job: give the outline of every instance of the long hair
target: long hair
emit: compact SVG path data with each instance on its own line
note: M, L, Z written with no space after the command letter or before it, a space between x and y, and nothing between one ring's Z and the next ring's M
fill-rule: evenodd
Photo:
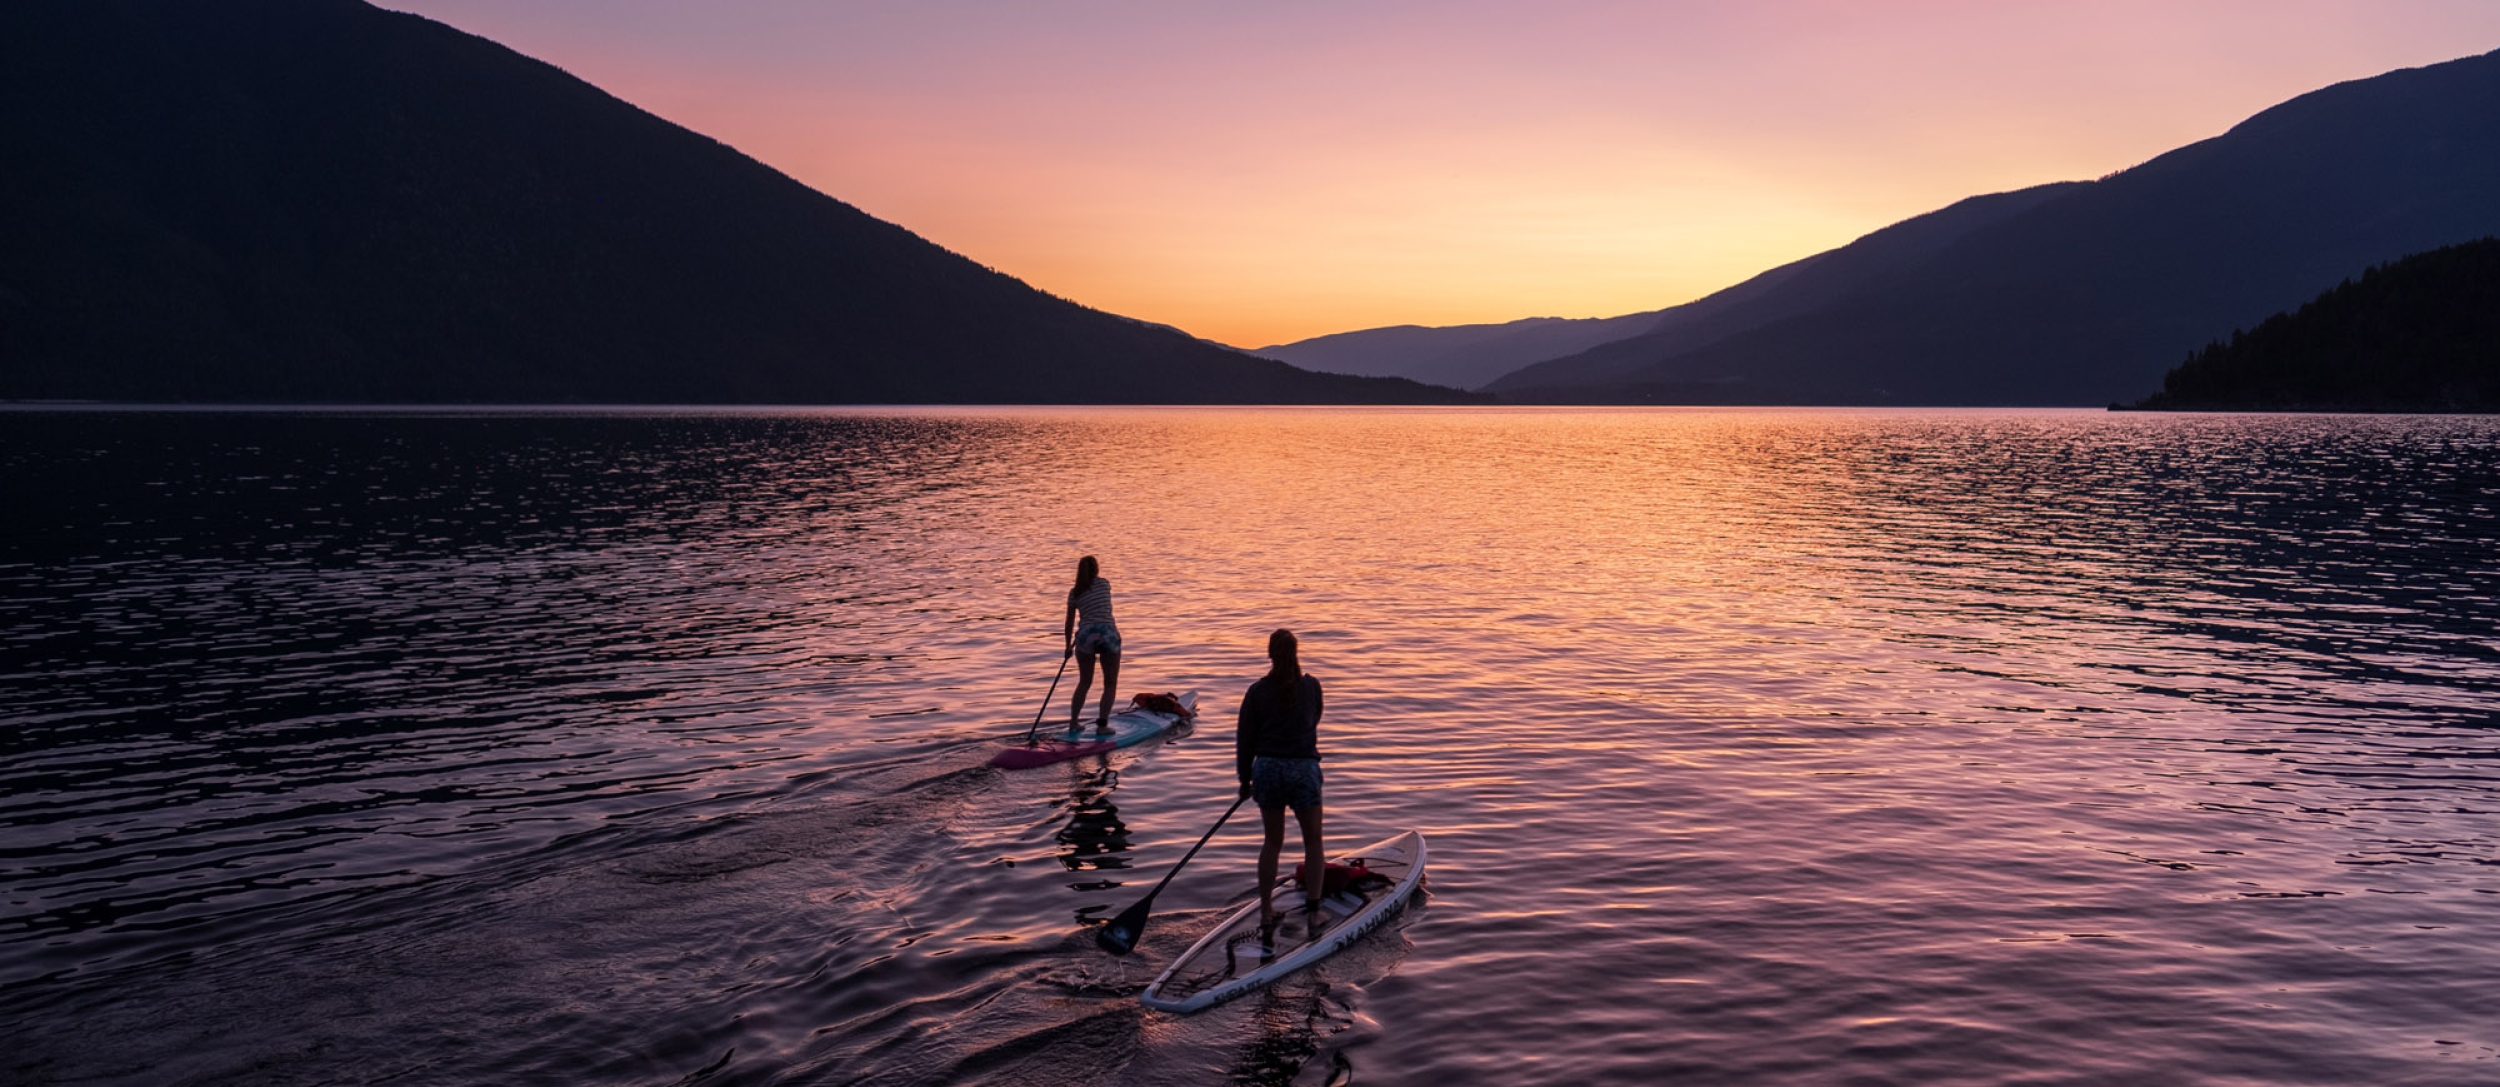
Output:
M1280 628L1271 633L1268 640L1268 653L1272 664L1270 676L1279 681L1283 700L1289 714L1298 715L1298 688L1302 673L1298 659L1298 640L1290 630Z
M1071 605L1086 592L1090 589L1099 576L1099 564L1093 555L1082 556L1078 564L1074 585L1069 594L1069 600Z

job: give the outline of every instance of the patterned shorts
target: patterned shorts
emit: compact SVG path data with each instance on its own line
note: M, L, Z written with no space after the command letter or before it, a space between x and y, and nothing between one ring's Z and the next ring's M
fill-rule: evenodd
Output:
M1263 812L1287 808L1307 809L1321 806L1323 777L1317 759L1256 757L1252 761L1251 794Z
M1108 624L1086 624L1076 629L1072 644L1074 653L1087 655L1106 654L1117 654L1121 652L1121 640L1116 627Z

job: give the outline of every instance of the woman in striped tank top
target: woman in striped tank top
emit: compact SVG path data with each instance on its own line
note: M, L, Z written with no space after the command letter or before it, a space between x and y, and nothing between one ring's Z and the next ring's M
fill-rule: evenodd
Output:
M1122 643L1113 616L1108 579L1100 578L1098 560L1089 554L1079 561L1074 587L1069 592L1063 639L1068 654L1074 654L1081 670L1071 707L1069 731L1077 731L1098 656L1102 659L1104 687L1096 722L1096 732L1108 734L1108 722L1115 696Z

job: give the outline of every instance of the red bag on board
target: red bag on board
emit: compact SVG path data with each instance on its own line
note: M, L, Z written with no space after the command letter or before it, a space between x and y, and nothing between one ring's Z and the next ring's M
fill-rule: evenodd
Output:
M1175 715L1187 721L1194 716L1193 712L1179 701L1176 696L1166 693L1139 693L1132 696L1132 704L1135 709Z
M1352 865L1326 864L1323 878L1323 897L1337 895L1366 881L1378 879L1386 883L1386 877L1377 876L1358 862ZM1305 865L1297 864L1289 880L1292 885L1299 887Z

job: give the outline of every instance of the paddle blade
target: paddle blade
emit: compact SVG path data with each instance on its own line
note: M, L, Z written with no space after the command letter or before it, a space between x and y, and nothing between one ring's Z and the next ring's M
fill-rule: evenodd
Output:
M1125 955L1133 949L1149 917L1152 899L1151 895L1123 912L1097 931L1097 942L1104 949L1115 955Z

